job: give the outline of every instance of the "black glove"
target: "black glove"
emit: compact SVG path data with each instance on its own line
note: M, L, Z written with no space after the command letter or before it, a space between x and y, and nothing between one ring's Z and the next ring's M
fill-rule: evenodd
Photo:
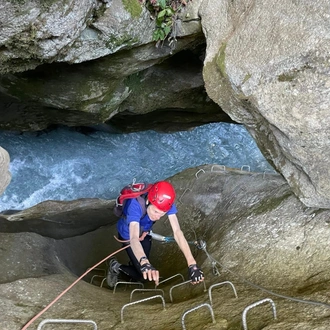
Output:
M194 283L200 281L202 281L204 277L203 272L196 264L193 264L188 267L189 277L193 284Z
M144 263L144 264L140 266L140 269L142 273L145 272L149 271L150 270L155 270L155 268L149 263Z

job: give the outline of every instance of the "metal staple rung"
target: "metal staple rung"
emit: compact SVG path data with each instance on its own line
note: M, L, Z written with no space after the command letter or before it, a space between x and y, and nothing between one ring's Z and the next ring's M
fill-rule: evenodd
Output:
M200 170L196 172L195 176L198 180L198 173L202 172L205 173L205 170L204 169L200 169Z
M90 285L91 283L92 285L94 278L99 277L105 278L104 277L103 275L93 275L90 281Z
M211 168L211 172L226 171L226 166L224 165L213 165ZM213 168L215 167L219 167L223 168L217 171L214 171Z
M213 310L211 306L209 304L205 303L203 304L202 304L185 312L182 317L182 329L184 330L186 329L184 321L185 316L189 313L198 309L202 307L207 307L209 310L211 314L212 319L212 323L215 323L215 319Z
M47 323L88 323L93 325L94 329L95 330L97 330L97 325L94 321L90 320L69 319L45 319L39 324L37 330L39 330Z
M130 302L132 302L132 300L134 292L161 292L161 293L164 298L164 291L161 289L134 289L131 293L130 298Z
M106 276L102 281L100 285L100 287L103 287L103 285L106 279Z
M233 284L229 281L225 281L225 282L218 283L211 286L208 291L209 295L209 299L212 306L213 305L212 301L212 297L211 292L214 287L220 286L225 284L229 284L232 288L234 292L235 297L238 298L236 289L235 288Z
M248 165L244 165L241 167L241 171L243 171L245 167L247 167L249 172L250 172L250 166Z
M244 330L248 330L246 318L246 315L249 309L253 308L261 304L266 302L270 302L272 306L274 320L275 319L277 318L276 312L276 309L275 304L272 299L268 298L261 300L254 303L246 307L243 312L242 316L243 328Z
M144 284L140 282L124 282L120 281L116 283L114 288L113 293L115 293L117 286L117 285L121 284L130 285L138 285L143 287L141 288L144 288Z
M182 274L178 273L170 277L165 279L162 281L158 283L158 285L155 285L155 289L156 288L161 284L162 284L174 278L179 276L180 277L182 278L182 281L184 281L184 276Z
M272 174L274 173L268 170L267 170L263 172L263 180L265 178L266 174Z
M171 302L173 302L172 291L174 288L184 285L188 283L191 283L191 280L187 280L189 281L186 281L182 283L175 285L172 287L171 288L169 292ZM205 281L202 282L204 286L204 292L207 291ZM199 284L201 284L200 282Z
M122 324L124 322L123 315L124 309L129 306L130 306L147 301L152 299L159 298L162 300L163 310L165 310L165 302L164 298L160 295L155 295L157 296L154 296L140 300L133 302L130 303L123 306L121 310L121 320Z

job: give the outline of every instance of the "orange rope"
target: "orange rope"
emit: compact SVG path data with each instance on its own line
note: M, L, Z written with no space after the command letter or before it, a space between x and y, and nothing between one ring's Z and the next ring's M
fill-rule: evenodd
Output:
M145 238L149 233L150 232L143 232L141 236L139 237L139 241L143 241ZM117 237L114 235L114 237L118 242L123 243L128 243L130 242L129 238L128 240L121 240Z
M113 253L109 255L96 264L92 267L90 268L84 273L67 288L59 295L49 304L40 312L29 321L21 330L25 330L26 329L38 318L45 312L58 300L68 291L79 281L87 274L93 269L95 268L112 256L125 249L129 247L131 245L127 245L119 249Z
M118 242L123 243L127 243L131 241L129 240L121 240L114 235L114 237Z

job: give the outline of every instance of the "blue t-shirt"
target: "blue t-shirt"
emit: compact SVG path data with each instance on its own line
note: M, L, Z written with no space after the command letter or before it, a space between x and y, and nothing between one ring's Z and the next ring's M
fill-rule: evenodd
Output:
M126 240L130 239L129 230L129 224L134 221L140 223L140 233L150 231L155 221L152 221L147 214L142 218L142 207L136 199L128 199L125 203L123 211L123 215L117 223L117 229L122 238ZM165 214L169 215L177 213L177 209L174 203L170 210Z

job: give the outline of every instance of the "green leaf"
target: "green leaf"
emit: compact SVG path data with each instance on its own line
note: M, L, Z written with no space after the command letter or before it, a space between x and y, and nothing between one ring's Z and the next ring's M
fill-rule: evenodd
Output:
M165 8L164 10L160 11L157 16L158 20L159 19L165 16L166 12Z
M169 16L171 16L176 12L170 7L168 7L164 10L166 10L166 14Z
M159 32L160 38L162 40L164 40L166 36L163 30L159 30L160 34Z
M165 27L164 30L165 35L168 35L171 31L171 27Z
M154 31L153 34L153 40L156 41L160 40L160 38L159 29L158 29Z
M166 0L158 0L158 3L162 9L165 9L166 5Z
M157 27L161 27L162 23L163 25L164 20L162 19L156 19L156 21L155 22Z

